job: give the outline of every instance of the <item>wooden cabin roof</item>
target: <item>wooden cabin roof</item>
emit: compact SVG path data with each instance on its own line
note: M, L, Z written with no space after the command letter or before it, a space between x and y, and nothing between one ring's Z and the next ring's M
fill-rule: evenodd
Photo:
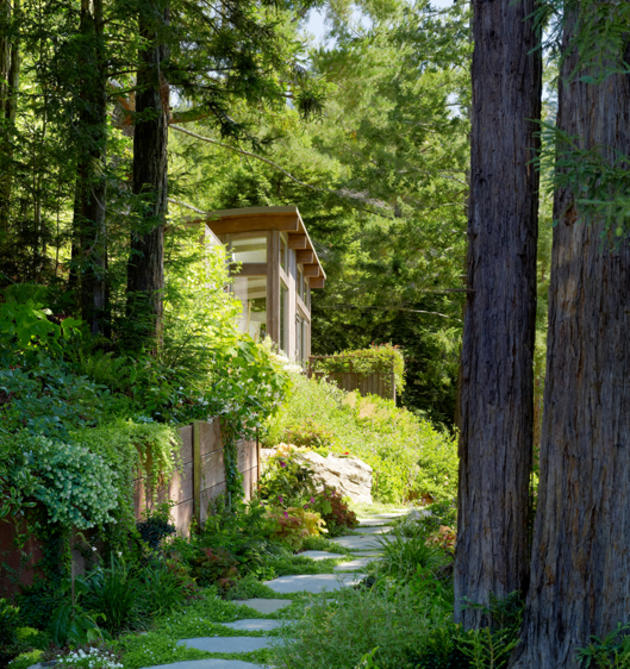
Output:
M307 231L297 206L271 206L269 207L249 207L245 208L221 210L210 212L205 221L208 228L220 239L224 234L250 232L264 232L272 230L287 232L288 247L296 251L297 262L303 266L305 276L310 277L311 288L319 288L323 287L326 276L313 244Z

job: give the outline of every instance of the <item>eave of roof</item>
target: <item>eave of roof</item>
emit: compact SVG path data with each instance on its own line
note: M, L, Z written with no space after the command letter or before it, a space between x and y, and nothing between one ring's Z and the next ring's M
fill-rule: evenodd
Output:
M206 225L217 236L224 234L240 232L261 232L271 230L280 230L285 231L292 235L300 235L305 237L307 243L301 248L312 252L314 261L308 265L316 265L318 269L318 278L326 279L326 275L299 211L296 206L271 206L269 207L249 207L245 208L221 210L210 212L205 220Z

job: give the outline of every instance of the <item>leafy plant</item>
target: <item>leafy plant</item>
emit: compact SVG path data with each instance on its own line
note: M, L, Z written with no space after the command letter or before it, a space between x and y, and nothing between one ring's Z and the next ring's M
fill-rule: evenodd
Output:
M267 432L262 437L268 447L289 442L292 434L309 429L309 425L325 425L330 435L327 449L339 453L350 452L370 465L373 470L373 497L380 502L400 502L411 499L442 501L451 500L456 496L458 459L455 440L451 435L439 430L428 421L398 407L391 401L374 396L362 397L356 393L346 393L335 386L322 380L309 379L296 374L292 379L290 398L269 422Z
M362 375L379 374L384 376L390 391L393 377L396 391L399 395L404 390L405 382L404 358L402 353L397 347L390 344L381 344L358 350L350 350L323 357L315 357L311 359L311 372L317 375L321 375L350 372Z
M257 488L257 493L260 498L270 504L283 507L291 505L301 505L316 495L316 490L312 470L307 466L297 461L292 450L288 447L280 448L273 457L267 462Z
M139 617L138 602L141 591L141 583L137 574L122 560L112 555L108 567L98 566L89 573L85 579L86 590L83 600L88 608L103 617L103 627L111 634L118 634L124 629L133 627Z
M169 522L170 504L159 504L152 512L146 513L145 520L135 523L141 538L145 541L152 550L157 550L162 539L177 532L175 526Z
M593 637L588 646L579 650L577 656L581 666L590 669L625 669L630 666L630 624L619 623L616 628L603 638Z
M324 486L323 490L317 493L309 499L308 507L320 513L321 517L325 524L328 535L332 537L340 535L349 528L353 528L358 526L358 522L356 514L350 509L347 503L336 489Z
M270 509L267 516L270 522L271 532L272 536L277 538L291 547L295 551L300 550L306 537L312 536L316 536L326 531L323 521L319 513L307 510L299 506L297 507L288 507L285 509Z

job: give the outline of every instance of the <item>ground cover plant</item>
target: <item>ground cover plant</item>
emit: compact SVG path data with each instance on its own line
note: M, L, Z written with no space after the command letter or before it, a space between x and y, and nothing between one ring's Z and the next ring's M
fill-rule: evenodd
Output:
M432 425L429 421L395 405L392 401L375 396L363 397L356 393L348 393L323 380L308 379L301 375L293 375L289 398L270 420L263 438L265 445L269 447L282 443L292 443L310 448L323 454L352 455L361 458L373 468L374 476L373 494L376 501L400 503L409 499L424 502L452 500L456 495L457 475L457 452L454 436Z

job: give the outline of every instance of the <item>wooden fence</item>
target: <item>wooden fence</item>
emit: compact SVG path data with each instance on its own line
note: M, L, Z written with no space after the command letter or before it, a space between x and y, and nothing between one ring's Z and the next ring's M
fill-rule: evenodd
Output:
M321 371L317 371L313 369L313 363L317 360L324 360L333 356L311 356L309 359L308 372L308 377L320 378L324 377L342 389L350 392L356 390L363 395L369 394L373 394L396 401L396 388L394 366L392 361L391 371L384 372L362 373L345 371L341 372Z

